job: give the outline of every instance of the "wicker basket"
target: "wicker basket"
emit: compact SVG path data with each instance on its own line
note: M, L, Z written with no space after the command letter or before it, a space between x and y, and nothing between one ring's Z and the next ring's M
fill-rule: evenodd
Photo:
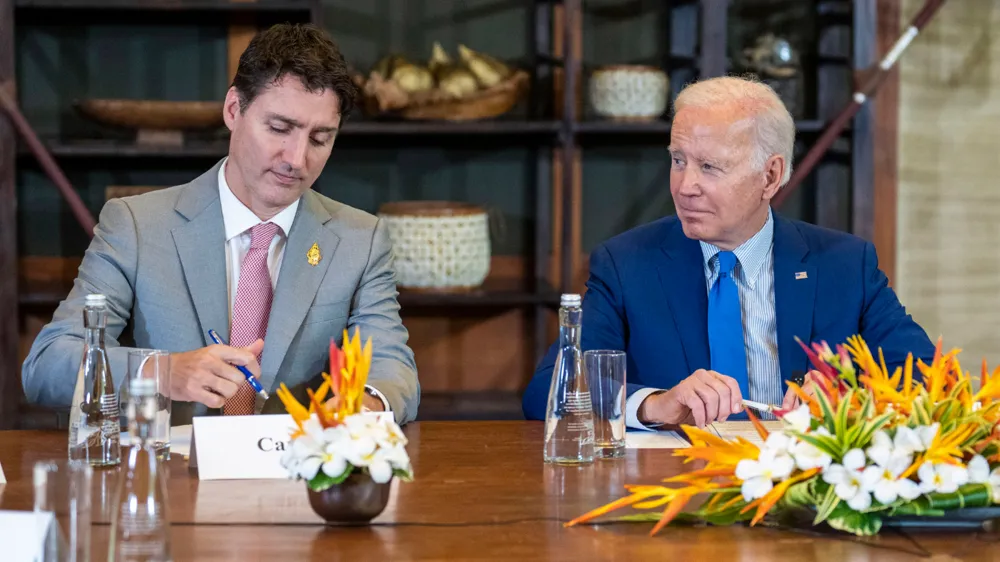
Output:
M386 223L393 245L399 286L405 289L446 292L469 291L482 285L490 270L491 249L488 212L480 207L465 203L441 201L408 201L384 204L377 213Z
M105 99L89 99L75 103L76 107L81 113L98 122L127 128L170 131L181 130L209 129L223 126L223 103L202 101L182 102L151 100Z
M396 83L385 79L380 74L372 72L367 80L356 76L355 80L361 88L364 96L363 107L366 114L370 116L396 116L411 120L430 120L463 121L493 118L510 111L526 92L530 81L529 75L524 70L516 70L504 81L490 88L480 90L468 96L456 99L437 89L418 94L410 94L401 89Z

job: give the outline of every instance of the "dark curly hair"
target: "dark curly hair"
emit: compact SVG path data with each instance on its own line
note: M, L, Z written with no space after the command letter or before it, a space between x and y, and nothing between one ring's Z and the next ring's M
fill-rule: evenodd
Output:
M316 93L331 89L339 98L341 119L345 119L355 106L358 90L352 79L348 66L338 47L326 32L312 24L277 24L257 34L240 57L238 66L232 85L237 90L240 100L240 110L242 114L263 89L279 81L286 75L292 75L300 79L308 91Z

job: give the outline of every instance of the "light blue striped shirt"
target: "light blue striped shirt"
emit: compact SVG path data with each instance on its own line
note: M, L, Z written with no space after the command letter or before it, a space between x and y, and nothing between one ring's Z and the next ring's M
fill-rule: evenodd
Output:
M769 209L767 220L760 231L733 251L738 261L734 273L741 305L745 347L747 355L747 369L751 396L745 398L769 404L781 405L784 396L777 342L773 262L773 217ZM719 248L711 244L700 242L703 255L707 290L710 291L719 274L718 257ZM773 419L773 415L767 414L765 419Z
M773 262L773 218L770 208L765 224L759 232L733 251L738 261L734 273L741 305L750 393L749 399L780 406L784 396L777 342ZM642 424L638 419L638 410L643 400L658 389L646 388L633 393L626 405L626 422L629 427L640 429L655 429ZM706 290L710 291L718 276L718 247L704 242L700 242L704 260ZM762 419L776 419L771 413L754 412Z

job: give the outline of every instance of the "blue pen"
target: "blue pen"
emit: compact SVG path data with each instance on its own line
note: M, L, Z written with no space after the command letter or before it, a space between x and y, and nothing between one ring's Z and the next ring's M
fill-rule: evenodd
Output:
M234 366L241 371L251 386L255 391L266 399L268 399L269 395L262 387L255 376L247 369L243 366L235 365ZM227 345L219 336L215 330L211 329L207 333L214 343L218 344Z

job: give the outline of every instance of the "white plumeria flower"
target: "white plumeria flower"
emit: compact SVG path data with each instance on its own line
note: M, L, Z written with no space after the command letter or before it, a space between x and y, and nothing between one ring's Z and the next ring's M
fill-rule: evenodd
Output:
M1000 466L991 472L988 481L991 487L991 492L993 503L1000 503Z
M970 461L967 466L968 482L980 484L989 482L991 477L988 461L981 455L975 455Z
M769 435L764 444L764 448L774 451L776 456L789 454L794 443L795 439L781 431L772 431Z
M922 493L934 492L943 493L953 493L961 486L967 483L969 479L968 469L963 467L942 463L934 464L927 462L920 466L918 473Z
M793 430L800 433L805 433L809 431L812 418L808 404L802 404L794 410L787 413L781 419Z
M861 470L865 465L865 453L860 449L852 449L843 457L843 464L830 464L823 473L823 480L829 484L834 485L837 497L847 502L848 506L856 511L861 511L871 507L871 494L864 489Z
M813 468L817 468L826 469L832 462L832 457L828 454L815 446L804 441L800 441L795 444L793 448L792 455L795 460L797 467L801 470L809 470Z
M893 443L894 447L899 451L911 454L927 450L930 446L938 431L939 423L928 426L918 426L916 429L905 426L897 428Z
M777 454L778 450L766 447L761 450L758 460L744 459L737 464L734 475L742 481L741 492L744 498L748 502L766 495L773 487L773 480L781 480L788 477L794 469L794 461L788 454Z

